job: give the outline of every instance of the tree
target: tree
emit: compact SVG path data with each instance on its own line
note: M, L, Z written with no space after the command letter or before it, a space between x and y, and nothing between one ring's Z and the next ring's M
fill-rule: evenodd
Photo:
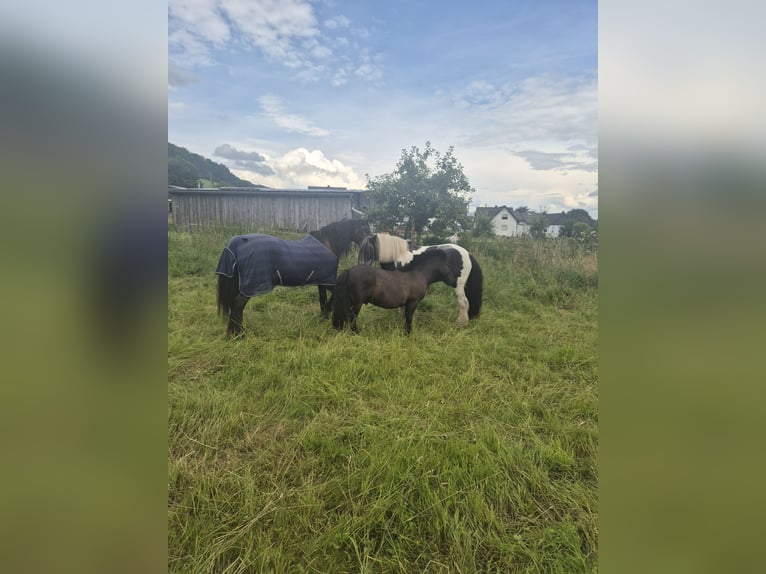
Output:
M535 238L544 238L546 234L547 227L546 222L546 216L545 212L536 215L530 225L530 235Z
M168 184L188 188L197 188L198 172L196 167L190 162L182 158L174 157L168 159Z
M491 218L484 214L478 214L474 216L472 232L473 237L490 237L494 235L494 229Z
M587 225L589 229L597 230L597 221L592 219L589 213L583 209L573 209L566 213L566 222L562 227L560 231L560 236L565 237L575 237L575 226L579 223ZM582 233L582 227L581 225L577 227L580 231L578 233Z
M430 229L438 235L451 234L458 230L458 225L465 227L467 223L467 206L474 191L463 171L463 167L454 156L452 145L445 155L431 147L431 143L427 141L423 152L416 146L403 150L395 171L372 179L367 175L367 190L372 204L367 213L368 218L387 229L392 229L408 218L408 236L414 240L423 233L432 218Z

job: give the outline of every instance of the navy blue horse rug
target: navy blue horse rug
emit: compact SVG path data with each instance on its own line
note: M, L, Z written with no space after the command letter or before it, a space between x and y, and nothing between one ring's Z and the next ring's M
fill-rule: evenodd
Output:
M216 271L217 274L232 278L238 273L240 293L247 297L268 293L276 286L326 285L335 286L339 258L313 236L309 235L299 240L285 240L264 234L247 234L233 237L221 255Z

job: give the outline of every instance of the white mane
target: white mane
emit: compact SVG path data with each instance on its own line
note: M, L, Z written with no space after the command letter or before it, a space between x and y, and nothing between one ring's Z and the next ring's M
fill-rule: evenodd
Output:
M393 262L399 264L405 264L410 262L413 257L412 253L408 250L408 245L406 241L398 237L387 234L377 233L378 247L378 260L381 262Z

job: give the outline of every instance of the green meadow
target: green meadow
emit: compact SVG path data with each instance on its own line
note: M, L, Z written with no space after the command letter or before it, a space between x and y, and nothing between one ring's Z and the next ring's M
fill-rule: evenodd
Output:
M189 232L168 230L168 571L180 573L344 573L595 572L598 554L597 460L598 442L597 353L598 330L598 254L572 240L516 238L468 239L461 243L477 257L485 276L482 315L465 327L456 326L457 310L453 290L443 284L432 285L416 314L409 338L400 312L366 305L358 317L359 334L336 330L320 314L316 287L282 288L250 300L244 312L245 336L236 340L225 339L225 321L216 315L215 268L223 246L238 229ZM355 264L356 251L341 261L340 270ZM297 233L265 231L285 238L299 238Z

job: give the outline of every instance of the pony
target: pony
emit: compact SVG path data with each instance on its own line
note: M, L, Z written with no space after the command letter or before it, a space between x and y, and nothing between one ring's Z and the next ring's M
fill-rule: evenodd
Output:
M363 264L357 265L341 273L337 281L333 305L332 325L339 330L348 322L353 332L358 332L356 320L362 305L369 303L382 308L404 308L406 334L411 334L413 316L418 305L425 296L430 284L441 281L453 287L457 285L457 276L463 264L459 252L443 250L438 248L427 248L407 264L396 270L388 270Z
M425 250L435 247L442 250L458 253L462 262L462 266L457 278L457 284L455 288L455 294L458 306L458 325L465 325L480 314L483 298L483 275L480 265L473 255L460 245L454 244L444 244L411 250L407 241L398 237L383 233L379 233L365 238L359 248L358 263L368 265L377 260L383 269L393 269L412 261L413 257Z
M241 334L243 325L243 311L250 297L271 292L276 285L293 286L318 284L320 309L323 316L329 316L332 307L332 296L337 274L339 258L349 252L352 243L359 246L365 237L371 234L368 222L363 219L344 219L321 228L298 240L286 240L263 234L238 235L232 238L222 252L216 271L218 276L217 293L218 313L228 319L227 336L231 337ZM327 297L329 290L331 297L329 303Z

